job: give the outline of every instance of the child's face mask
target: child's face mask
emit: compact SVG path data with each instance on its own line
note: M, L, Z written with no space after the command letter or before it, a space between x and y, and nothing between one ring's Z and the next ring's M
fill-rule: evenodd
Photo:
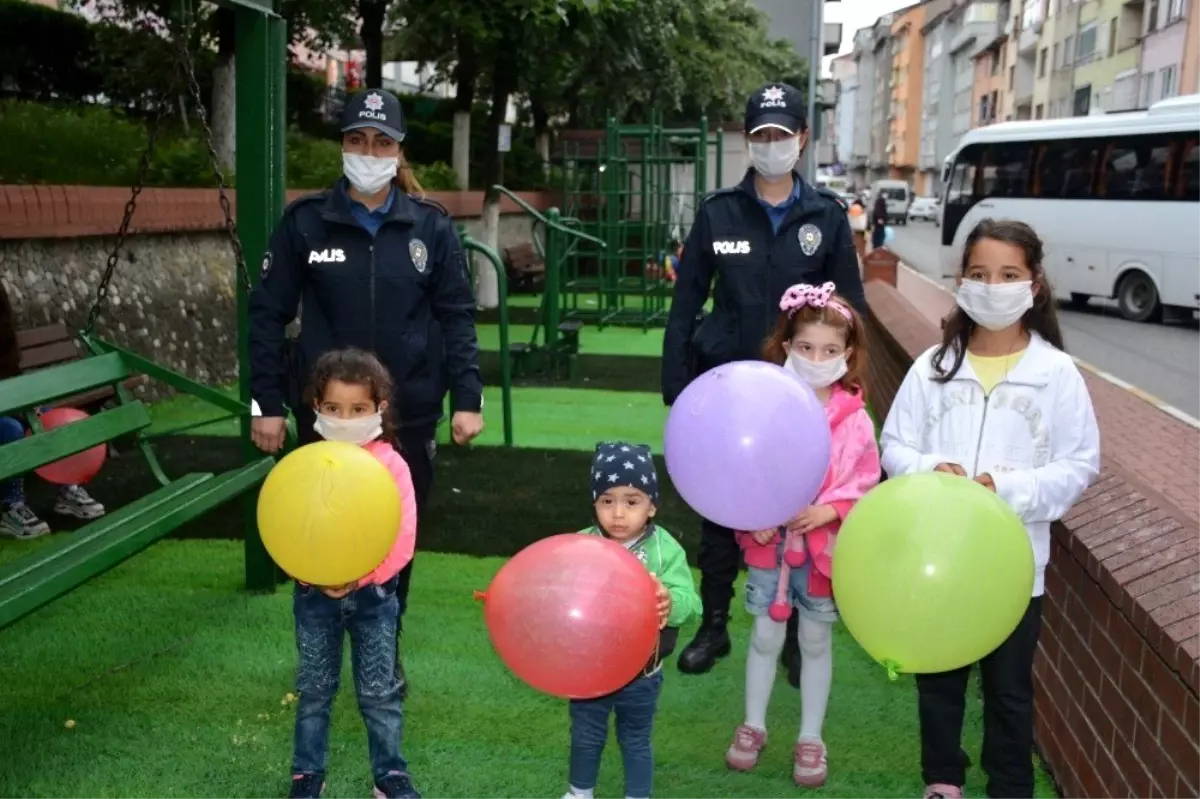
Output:
M345 442L361 446L380 437L382 433L382 413L377 413L346 419L318 413L314 425L314 429L324 440Z

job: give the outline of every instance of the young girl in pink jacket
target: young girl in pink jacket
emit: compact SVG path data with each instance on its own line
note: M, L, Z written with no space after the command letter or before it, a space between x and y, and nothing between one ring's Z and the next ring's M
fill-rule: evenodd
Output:
M736 730L725 759L730 768L745 771L753 769L767 740L766 715L778 660L785 641L787 620L794 605L799 614L798 641L802 657L800 684L802 710L799 736L794 751L793 778L799 786L823 786L827 777L826 747L820 737L832 681L832 626L838 617L831 584L832 560L838 527L856 501L879 482L880 462L873 424L864 407L862 380L866 361L864 324L848 303L836 295L833 282L818 286L801 284L790 287L780 301L781 313L772 334L764 346L764 359L784 366L810 385L825 407L831 433L831 460L820 492L809 507L780 529L736 533L749 569L745 593L747 611L756 616L746 667L745 721Z
M372 454L394 476L402 507L401 525L394 546L380 565L361 579L344 586L314 586L297 583L293 603L298 661L297 685L299 694L296 716L290 797L319 797L324 786L332 705L339 686L344 635L350 635L354 685L359 707L366 726L375 797L418 797L401 752L402 712L396 633L398 602L396 591L397 575L414 555L417 519L415 493L409 468L391 443L396 433L389 406L393 386L389 373L375 356L358 349L331 351L317 360L308 394L317 415L314 428L323 439L357 444Z

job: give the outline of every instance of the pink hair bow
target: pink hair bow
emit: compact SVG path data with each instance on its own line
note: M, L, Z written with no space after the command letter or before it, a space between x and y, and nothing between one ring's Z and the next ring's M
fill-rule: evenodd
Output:
M796 284L787 289L780 301L780 310L786 312L791 316L799 309L806 306L817 308L832 307L848 321L852 320L848 309L833 297L836 290L836 285L830 281L818 286L807 284Z

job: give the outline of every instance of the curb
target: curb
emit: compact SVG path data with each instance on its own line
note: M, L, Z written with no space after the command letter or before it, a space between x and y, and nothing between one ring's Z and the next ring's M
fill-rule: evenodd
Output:
M1200 420L1189 415L1183 411L1151 394L1075 356L1071 356L1078 367L1150 404L1175 419L1195 429L1200 430ZM940 289L948 294L952 294L950 289L927 275L901 261L900 266L916 277Z

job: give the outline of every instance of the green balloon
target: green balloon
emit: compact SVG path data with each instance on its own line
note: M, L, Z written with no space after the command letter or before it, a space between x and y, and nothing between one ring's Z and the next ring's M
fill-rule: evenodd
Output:
M838 535L833 560L833 588L839 611L849 631L868 654L894 673L938 673L974 663L998 647L1016 627L1030 602L1034 577L1033 551L1027 532L1014 511L990 490L967 478L943 473L920 473L887 480L865 495L847 516Z

